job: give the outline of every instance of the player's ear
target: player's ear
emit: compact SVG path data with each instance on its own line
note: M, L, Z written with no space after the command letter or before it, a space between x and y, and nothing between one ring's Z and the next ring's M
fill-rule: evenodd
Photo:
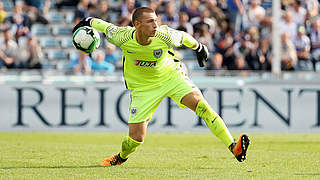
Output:
M136 20L133 22L133 24L135 27L139 27L141 23L140 21Z

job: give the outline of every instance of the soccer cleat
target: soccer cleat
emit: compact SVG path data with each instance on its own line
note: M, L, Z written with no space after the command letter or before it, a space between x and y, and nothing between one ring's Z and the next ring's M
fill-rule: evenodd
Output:
M128 159L124 159L120 157L120 153L116 154L103 160L100 165L103 166L111 166L120 165L126 161Z
M233 143L229 146L229 150L233 153L237 160L240 162L244 161L246 158L246 152L250 143L249 137L245 134L242 134L239 139L238 143Z

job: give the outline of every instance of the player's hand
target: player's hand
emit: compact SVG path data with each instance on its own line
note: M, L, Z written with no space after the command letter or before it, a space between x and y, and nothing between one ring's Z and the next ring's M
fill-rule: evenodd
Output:
M199 44L199 45L197 49L195 50L194 50L196 54L199 66L202 67L204 66L204 62L203 64L204 60L206 63L208 60L209 54L208 50L206 46L200 43Z
M77 24L76 24L72 31L73 33L79 28L85 26L90 26L91 28L91 21L94 19L91 17L86 17L88 18L84 18Z

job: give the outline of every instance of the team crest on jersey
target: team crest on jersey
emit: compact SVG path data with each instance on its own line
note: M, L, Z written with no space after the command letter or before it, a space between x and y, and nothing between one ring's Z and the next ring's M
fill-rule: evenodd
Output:
M158 49L160 50L155 50L154 49L153 54L155 58L160 58L162 54L163 50L162 52L162 49Z

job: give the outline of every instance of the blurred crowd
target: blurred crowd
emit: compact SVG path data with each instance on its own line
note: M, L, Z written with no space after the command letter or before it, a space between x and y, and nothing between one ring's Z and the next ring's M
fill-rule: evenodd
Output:
M37 68L43 68L42 61L44 55L37 37L31 33L31 27L35 24L51 24L50 20L46 19L46 14L51 11L60 11L67 8L73 12L73 24L88 16L97 17L120 26L132 26L131 18L134 8L142 6L148 6L154 9L158 16L159 25L165 24L175 29L187 32L192 35L199 41L207 46L211 54L207 67L210 70L259 70L270 71L272 60L272 0L122 0L14 0L14 10L9 13L4 10L1 0L0 5L0 19L3 42L0 48L0 68L26 68L30 69ZM281 59L281 69L291 71L320 71L320 29L319 6L318 0L281 0L281 20L278 25L280 31L282 52ZM80 73L104 72L111 73L116 69L121 67L121 58L116 47L105 40L100 47L93 55L86 55L79 53L75 53L69 56L68 68L73 72ZM27 37L24 46L19 45L19 37ZM186 48L182 47L177 50L183 55Z

